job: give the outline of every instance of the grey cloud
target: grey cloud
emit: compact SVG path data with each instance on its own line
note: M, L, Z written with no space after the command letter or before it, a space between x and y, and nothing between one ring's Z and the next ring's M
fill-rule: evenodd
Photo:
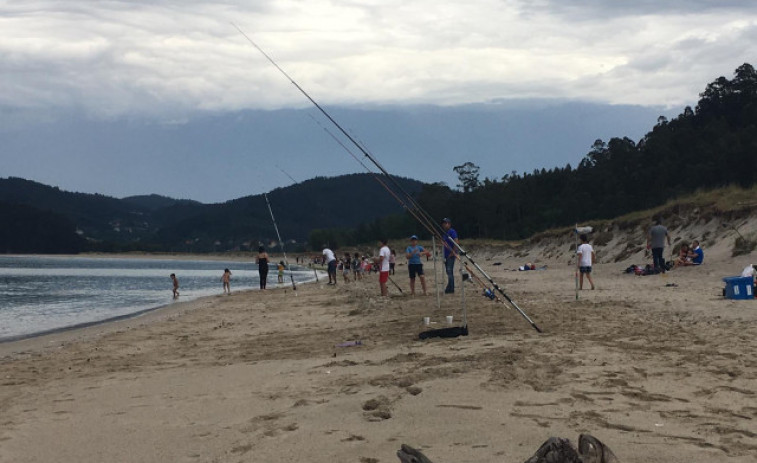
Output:
M640 0L633 1L581 0L566 1L558 0L544 0L533 2L526 0L518 0L519 7L525 12L537 12L541 14L549 14L566 17L578 21L592 21L629 16L629 17L649 15L681 15L696 14L717 11L736 10L746 12L757 13L757 3L749 0Z

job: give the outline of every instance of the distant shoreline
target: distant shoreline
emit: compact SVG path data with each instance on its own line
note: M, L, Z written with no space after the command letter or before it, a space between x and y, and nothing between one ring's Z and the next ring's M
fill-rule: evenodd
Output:
M44 347L47 343L64 342L89 334L96 336L102 333L109 332L111 327L117 328L130 321L139 320L139 325L150 324L153 320L162 318L165 313L171 315L178 311L187 311L206 304L211 299L225 296L221 294L212 294L182 299L141 309L134 312L114 316L103 319L84 322L22 334L0 337L0 357L16 350L13 346L26 345ZM197 261L209 261L250 262L253 257L191 254L131 253L82 253L80 254L4 254L0 255L10 258L115 259ZM296 282L298 286L316 282L315 274L308 279ZM236 290L235 294L260 291L257 287ZM302 270L313 270L305 265L297 265ZM318 269L318 277L325 278L324 272ZM290 289L287 285L272 290Z

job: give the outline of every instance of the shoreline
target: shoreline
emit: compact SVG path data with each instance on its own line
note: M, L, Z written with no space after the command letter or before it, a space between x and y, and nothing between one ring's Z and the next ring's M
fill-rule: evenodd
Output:
M97 320L85 321L69 325L46 329L29 333L6 336L0 339L0 346L35 338L62 334L62 333L90 328L101 325L142 317L152 312L170 307L180 303L188 304L202 299L215 297L224 293L208 294L188 298L184 296L186 300L172 301L154 306L140 308L136 311L113 316ZM141 260L162 260L182 262L194 261L199 262L212 262L219 261L240 262L244 260L234 260L218 257L218 259L207 259L202 256L187 254L170 256L161 254L141 255L134 253L106 254L100 253L89 253L87 254L9 254L3 255L10 258L79 259L108 259ZM301 281L297 281L298 286L317 281L313 275ZM306 271L312 269L304 266L292 266L295 271ZM237 290L237 292L253 291L260 291L255 287ZM270 289L279 289L275 282ZM282 287L286 287L290 282L286 281Z

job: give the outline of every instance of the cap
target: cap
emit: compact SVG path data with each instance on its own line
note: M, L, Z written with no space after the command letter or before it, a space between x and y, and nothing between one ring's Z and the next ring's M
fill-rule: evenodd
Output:
M418 239L417 235L412 235L410 238L410 240L416 240Z
M442 219L442 223L450 223L451 225L451 219L447 218L443 218L445 219Z

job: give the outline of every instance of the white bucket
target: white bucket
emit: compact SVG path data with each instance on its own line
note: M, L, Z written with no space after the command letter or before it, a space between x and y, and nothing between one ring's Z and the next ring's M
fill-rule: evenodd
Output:
M452 324L453 322L453 316L446 316L446 320L447 324Z
M423 324L425 325L429 325L430 323L430 317L423 317Z

